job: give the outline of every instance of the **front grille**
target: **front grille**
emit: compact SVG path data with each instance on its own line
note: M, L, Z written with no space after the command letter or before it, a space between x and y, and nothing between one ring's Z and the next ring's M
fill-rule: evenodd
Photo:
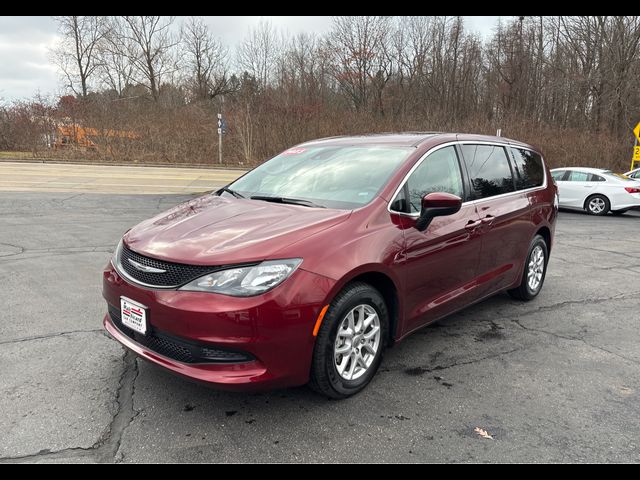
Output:
M113 323L122 333L144 347L166 357L184 363L242 363L255 359L249 354L215 347L185 340L159 331L147 324L147 335L138 333L122 324L120 309L108 304L108 312Z
M122 245L120 257L118 261L120 267L128 276L137 281L151 286L164 287L178 287L206 274L219 270L226 267L203 266L182 264L164 261L144 256L131 250L124 245ZM129 259L145 266L151 267L164 270L164 273L143 272L134 267L128 260Z

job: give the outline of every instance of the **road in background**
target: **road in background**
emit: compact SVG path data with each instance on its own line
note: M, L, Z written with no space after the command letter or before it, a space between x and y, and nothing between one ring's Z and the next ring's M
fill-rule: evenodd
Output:
M228 184L245 172L238 170L134 166L85 165L71 164L0 162L0 191L87 192L92 193L139 194L184 194L207 191Z
M127 353L103 332L101 322L107 308L101 294L102 271L122 234L131 226L192 196L64 194L47 192L0 193L0 399L0 461L246 462L640 462L640 331L637 320L640 291L639 215L593 217L578 213L561 213L544 290L534 302L520 303L503 294L469 308L409 337L386 354L379 372L365 392L343 401L329 401L303 387L261 394L222 393L178 378ZM474 429L486 430L494 439L481 438Z

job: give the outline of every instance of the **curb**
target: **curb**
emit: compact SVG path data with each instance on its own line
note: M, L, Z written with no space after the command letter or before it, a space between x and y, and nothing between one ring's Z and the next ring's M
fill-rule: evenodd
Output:
M224 170L228 170L249 171L248 167L235 165L229 166L224 165L198 164L183 164L141 163L109 162L100 161L78 160L44 159L35 158L31 159L11 158L0 158L0 163L34 163L67 165L112 166L137 167L177 168L205 169Z

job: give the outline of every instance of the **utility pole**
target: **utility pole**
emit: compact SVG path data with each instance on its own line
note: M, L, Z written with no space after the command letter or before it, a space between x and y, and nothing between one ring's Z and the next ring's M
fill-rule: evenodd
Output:
M218 141L219 139L218 146L219 160L219 164L222 164L222 127L223 125L222 114L220 113L217 114L218 122Z

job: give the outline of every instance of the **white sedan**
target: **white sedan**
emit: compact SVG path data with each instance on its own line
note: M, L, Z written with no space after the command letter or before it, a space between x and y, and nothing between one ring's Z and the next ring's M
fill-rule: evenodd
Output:
M552 176L557 184L559 193L559 207L564 208L584 209L591 215L605 215L610 211L614 214L622 214L631 209L640 209L640 182L614 173L609 170L590 168L566 167L551 170Z

